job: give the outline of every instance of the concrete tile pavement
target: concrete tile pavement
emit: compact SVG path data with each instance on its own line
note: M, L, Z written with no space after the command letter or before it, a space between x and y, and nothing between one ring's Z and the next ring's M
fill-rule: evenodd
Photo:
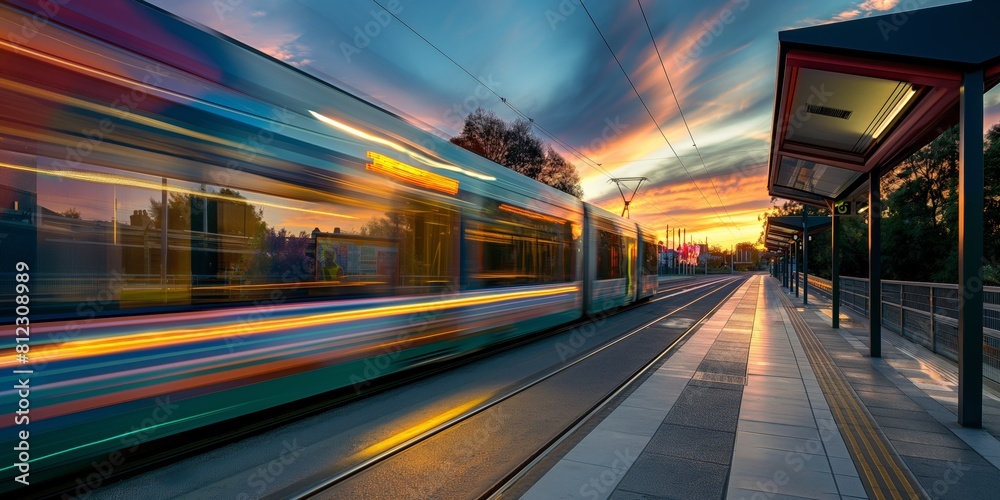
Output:
M1000 444L989 429L964 429L954 423L955 382L947 374L948 365L921 347L892 339L883 348L883 359L867 358L866 335L856 321L839 330L829 329L829 305L811 294L809 307L783 308L780 295L786 293L770 277L758 276L748 281L697 330L684 345L526 493L525 498L717 498L756 499L807 498L865 498L870 495L790 316L798 313L816 336L890 445L923 489L917 493L933 498L986 498L1000 491ZM993 418L1000 421L1000 400L990 398ZM731 383L742 374L746 385Z

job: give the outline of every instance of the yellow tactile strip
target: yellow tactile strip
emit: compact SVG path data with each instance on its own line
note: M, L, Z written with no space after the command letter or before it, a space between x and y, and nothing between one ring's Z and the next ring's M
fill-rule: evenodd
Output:
M861 479L870 498L880 499L928 498L872 418L867 412L845 377L834 363L811 329L802 318L789 299L782 293L778 293L805 351L832 413L844 438L854 462L859 470Z

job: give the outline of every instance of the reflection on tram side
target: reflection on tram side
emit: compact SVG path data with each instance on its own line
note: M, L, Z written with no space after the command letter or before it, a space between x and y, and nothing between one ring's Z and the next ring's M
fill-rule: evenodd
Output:
M76 476L104 457L141 445L173 446L168 437L334 391L352 391L374 378L466 354L651 297L656 286L653 234L626 220L494 164L261 53L185 23L141 2L67 2L59 23L38 24L23 46L0 42L0 234L6 235L0 259L0 303L13 303L15 261L31 268L31 467L33 484ZM7 339L0 362L0 398L13 398L14 345ZM0 5L0 31L33 11L32 1L14 0ZM16 447L12 412L0 416L0 449ZM0 494L13 490L16 466L0 464ZM138 428L165 400L170 402L169 418Z

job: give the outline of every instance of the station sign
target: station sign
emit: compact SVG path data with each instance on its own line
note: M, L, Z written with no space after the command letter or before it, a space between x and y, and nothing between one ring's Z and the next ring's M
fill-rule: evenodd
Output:
M834 214L838 216L848 216L855 215L854 209L854 205L852 201L843 200L835 203L834 208Z

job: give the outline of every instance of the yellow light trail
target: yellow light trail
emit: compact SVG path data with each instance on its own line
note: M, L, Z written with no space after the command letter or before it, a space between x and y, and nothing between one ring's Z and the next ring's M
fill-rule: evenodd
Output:
M86 109L107 117L116 116L121 119L167 132L174 133L236 149L242 146L238 143L215 136L195 131L136 113L130 111L126 113L120 109L49 91L27 85L11 80L0 78L0 86L25 94L65 105Z
M363 459L368 459L391 450L456 418L486 401L487 397L478 397L431 418L429 418L394 435L366 448L356 455Z
M366 140L389 147L414 159L433 167L456 172L459 172L474 178L491 181L496 179L495 177L464 169L454 165L437 161L419 153L410 150L392 141L372 135L314 111L308 111L317 119L330 126L337 129Z
M34 173L42 175L69 179L101 184L134 187L158 191L165 190L169 192L236 203L248 204L252 203L256 205L306 213L342 218L357 219L354 216L279 204L257 199L250 200L238 197L200 191L173 185L164 185L160 182L135 178L123 175L81 171L61 170L45 170L31 167L16 165L0 161L0 167Z
M163 330L112 337L102 337L76 340L61 344L33 347L31 352L36 352L49 362L53 361L80 358L97 355L110 355L126 352L234 336L244 337L277 331L323 325L328 326L334 323L379 318L399 314L432 312L455 308L488 304L511 300L555 295L579 291L577 286L565 286L552 289L511 292L492 295L458 298L412 304L382 306L358 311L345 311L286 318L263 320L255 324L253 332L247 332L244 324L209 325L200 327ZM16 361L3 361L0 366L15 366ZM4 356L4 360L14 360L15 356Z
M499 209L504 211L539 220L561 224L568 221L561 219L518 207L503 203L498 206Z
M403 182L452 195L458 194L459 181L441 175L418 168L372 151L368 151L367 156L373 160L365 167L370 171L383 174Z

